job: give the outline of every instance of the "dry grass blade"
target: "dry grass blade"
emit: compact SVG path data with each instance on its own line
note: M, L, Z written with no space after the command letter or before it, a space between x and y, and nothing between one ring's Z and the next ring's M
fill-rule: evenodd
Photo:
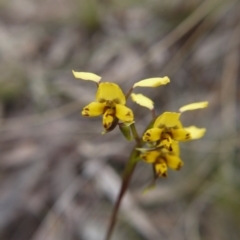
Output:
M175 28L165 37L156 44L154 45L144 54L141 57L138 61L139 62L144 58L152 53L156 52L157 51L159 55L169 48L188 32L202 20L212 11L220 4L225 0L205 0L196 10L192 12L190 16L189 16L183 21ZM144 66L145 65L134 62L131 66L131 72L132 74L136 74L138 71L144 67ZM116 77L121 78L125 79L126 77L125 72L124 74ZM148 59L148 63L149 63L155 59ZM127 78L131 77L131 73L130 75L128 74Z
M173 75L181 66L186 58L190 55L193 50L193 47L195 43L206 36L212 28L214 28L217 24L231 8L235 5L236 5L236 1L232 1L231 3L223 1L218 5L216 9L215 9L204 19L202 21L196 28L196 29L193 33L184 43L182 47L178 49L177 53L173 56L169 62L164 68L162 72L164 73L162 74L167 74L171 73Z
M221 85L221 109L222 107L221 113L221 117L223 129L222 143L220 148L225 147L226 144L224 135L229 135L233 137L237 136L237 81L239 73L239 63L240 61L238 51L240 43L239 39L240 33L240 17L236 23L236 27L232 31L231 35L229 37L229 44L227 47L226 56L224 60L224 66L222 74ZM233 175L234 177L233 171L234 172L232 161L228 159L234 159L234 151L237 146L234 144L231 145L229 145L231 150L230 152L225 154L221 154L220 160L223 164L222 165L222 173L229 181L234 182ZM240 8L238 7L235 11L239 12Z

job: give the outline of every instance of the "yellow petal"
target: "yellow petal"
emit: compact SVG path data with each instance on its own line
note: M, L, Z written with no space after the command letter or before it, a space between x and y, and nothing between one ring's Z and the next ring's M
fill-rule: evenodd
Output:
M170 82L170 79L169 78L165 76L166 77L160 78L150 78L142 80L138 82L133 85L133 88L138 87L157 87L161 85L165 85Z
M171 144L172 149L171 154L175 154L173 155L178 156L180 155L180 150L179 143L178 142L173 140L172 142L172 146Z
M181 126L181 122L179 121L180 113L172 112L166 112L164 113L157 118L154 124L154 127L175 127L179 125L180 124Z
M103 125L106 130L110 128L114 120L115 114L115 110L110 108L106 110L103 116Z
M162 160L163 161L159 161L161 162L155 164L154 166L156 174L159 176L167 177L167 166L166 162Z
M85 116L93 117L98 116L102 114L103 114L105 106L105 104L103 103L93 102L91 103L85 107L83 108L82 115Z
M154 163L158 158L160 154L160 152L158 151L150 151L148 152L147 152L140 154L140 157L145 161L148 163Z
M170 137L169 139L165 139L161 140L160 144L156 147L162 147L168 150L168 151L172 151L172 141Z
M159 140L161 138L161 134L163 130L164 129L156 128L152 128L148 130L144 133L143 137L143 141L148 142L153 142Z
M154 107L154 102L152 100L145 96L141 94L136 94L132 93L131 96L133 101L142 106L150 109L151 111Z
M116 117L120 120L124 122L132 122L134 120L134 116L132 111L131 109L126 107L126 106L120 104L116 104Z
M184 129L190 133L190 137L189 140L198 139L204 136L204 135L206 131L206 129L204 128L198 128L194 126L191 126Z
M184 106L179 109L180 112L184 112L186 111L199 109L206 108L208 106L208 102L206 101L202 102L200 102L189 104Z
M181 159L177 156L168 154L167 156L166 154L166 159L167 165L168 167L174 170L179 170L183 165L183 163Z
M99 83L101 79L101 77L93 73L87 72L76 72L72 70L72 72L75 78L80 78L78 79L93 81L97 83Z
M154 148L158 147L156 148L163 147L160 149L162 154L163 155L169 154L179 156L180 154L180 148L178 142L171 139L171 142L167 142L166 138L165 140L162 141Z
M181 128L179 129L171 129L172 137L175 141L182 141L190 139L190 132L188 132L185 128Z
M126 101L125 96L122 91L120 87L117 84L108 82L103 82L99 84L98 90L96 96L96 100L99 102L104 102L108 101L113 102L119 104L125 105Z

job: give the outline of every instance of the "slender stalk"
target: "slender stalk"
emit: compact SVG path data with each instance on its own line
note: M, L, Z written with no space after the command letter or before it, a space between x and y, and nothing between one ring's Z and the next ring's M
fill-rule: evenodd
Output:
M138 146L142 145L141 144L141 140L136 129L136 127L134 123L133 124L132 123L130 127L134 138Z
M143 143L136 129L135 124L131 124L131 130L133 135L136 142L136 144L133 149L130 156L128 161L124 170L121 188L111 216L110 221L105 240L110 240L111 237L116 223L117 217L119 211L120 205L125 193L128 188L130 181L134 171L139 158L140 152L135 148L141 147ZM152 126L154 120L150 122L150 123L145 130L146 130L151 126Z
M152 109L151 111L153 120L157 119L156 118L156 114L155 109Z
M127 93L127 94L125 95L126 101L133 90L133 86Z
M128 173L124 179L123 179L120 191L118 196L117 201L115 204L110 221L110 224L108 228L107 234L105 240L110 240L112 234L116 223L118 213L122 199L125 193L128 188L130 181L136 165L137 163L137 161L135 161L135 162L131 167L130 171L128 171Z
M110 240L112 234L116 223L117 217L122 199L126 191L127 190L132 176L137 163L140 152L136 150L136 148L141 146L141 140L136 129L135 124L132 124L131 127L132 133L136 142L136 144L133 149L126 166L123 174L123 178L121 188L116 202L110 219L110 223L108 229L105 240Z

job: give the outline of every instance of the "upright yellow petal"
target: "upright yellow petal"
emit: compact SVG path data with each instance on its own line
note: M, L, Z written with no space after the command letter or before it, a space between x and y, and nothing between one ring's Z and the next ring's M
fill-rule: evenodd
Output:
M181 159L177 156L168 154L167 156L166 154L166 159L167 165L168 167L174 170L179 170L183 165L183 163Z
M152 128L148 130L144 133L144 134L142 138L143 138L143 141L148 142L154 142L160 139L161 138L161 134L163 130L164 129L156 128Z
M125 105L126 101L125 96L122 91L120 87L117 84L109 82L103 82L99 84L98 90L96 94L96 100L99 102L104 102L108 101L120 104Z
M110 108L106 110L103 116L103 125L106 130L110 128L114 120L115 114L115 110Z
M206 129L204 128L198 128L195 126L191 126L184 129L190 133L190 137L189 140L198 139L204 136L204 135L206 131Z
M158 158L160 154L160 152L158 151L150 151L148 152L147 152L140 154L140 157L145 161L148 163L154 163Z
M185 128L181 128L179 129L171 129L172 137L175 141L182 141L190 139L190 132L188 132Z
M95 81L93 82L99 83L101 79L101 77L93 73L87 72L76 72L72 70L74 77L77 78L84 80Z
M179 121L180 113L172 112L166 112L164 113L157 118L154 124L154 127L175 127L182 123Z
M83 108L82 115L85 116L93 117L98 116L102 114L103 114L105 106L105 104L103 103L93 102L91 103L85 107Z
M206 101L202 102L192 103L184 106L179 109L180 112L183 112L193 110L205 108L208 106L208 102Z
M134 120L134 116L132 110L129 108L125 106L120 104L116 104L116 117L120 120L124 122L132 122Z
M138 87L157 87L161 85L165 85L170 82L170 79L169 78L165 76L166 77L160 78L150 78L142 80L138 82L133 85L133 88Z
M151 111L154 107L154 102L152 100L145 96L141 94L136 94L132 93L131 96L133 101L142 106L150 109Z
M154 165L155 170L157 175L160 176L167 177L167 165L165 161L162 160L160 161Z

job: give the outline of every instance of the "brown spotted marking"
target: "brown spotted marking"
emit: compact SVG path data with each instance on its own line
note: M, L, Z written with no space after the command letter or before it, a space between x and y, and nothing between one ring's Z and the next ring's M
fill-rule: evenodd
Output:
M180 162L179 163L176 169L176 170L180 170L183 164Z

